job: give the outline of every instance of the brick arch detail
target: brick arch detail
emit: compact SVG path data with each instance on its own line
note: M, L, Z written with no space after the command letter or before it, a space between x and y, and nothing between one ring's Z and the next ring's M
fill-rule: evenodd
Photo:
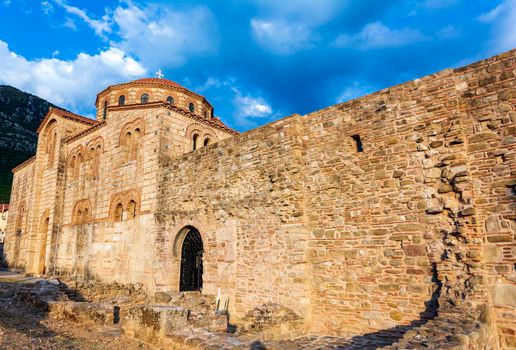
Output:
M119 146L124 145L124 135L128 132L132 132L138 128L140 129L140 133L141 133L140 137L144 135L145 133L145 129L146 125L145 121L141 118L137 118L125 124L122 128L119 137Z
M54 131L55 133L57 126L57 120L56 118L52 118L47 122L45 127L44 128L42 133L44 136L44 143L47 143L49 138L49 136L51 136Z
M110 203L109 217L110 221L115 221L116 209L117 205L121 204L124 211L128 211L129 203L132 201L136 202L136 215L134 216L139 216L141 211L141 189L131 189L126 191L125 191L112 195Z
M104 147L104 139L102 136L98 136L88 142L86 148L87 158L89 159L93 158L95 153L100 146L100 153L103 153L105 148ZM94 153L92 155L91 151L92 147L94 149Z
M213 143L217 141L217 139L213 133L209 132L205 132L202 137L202 141L204 146L204 141L207 137L210 141L210 143Z
M90 221L92 217L92 208L91 201L88 199L84 199L77 201L74 207L72 214L72 224L80 224L85 223ZM86 209L87 211L88 209L88 214L86 215L84 214ZM81 212L81 214L79 217L79 212Z
M77 145L69 152L67 160L68 165L69 165L70 167L73 156L76 156L76 160L79 155L82 157L81 161L84 160L84 152L85 154L84 146L82 145Z
M49 209L45 209L42 215L41 216L40 221L40 225L44 222L46 218L50 218Z
M204 127L200 124L197 123L193 123L189 125L186 130L185 135L188 139L191 139L195 133L196 133L202 136Z

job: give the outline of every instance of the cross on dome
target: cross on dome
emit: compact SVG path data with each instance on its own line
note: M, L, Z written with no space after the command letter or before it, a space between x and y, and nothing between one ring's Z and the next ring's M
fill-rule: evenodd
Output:
M161 69L159 68L157 72L155 73L157 78L164 78L164 74L163 74Z

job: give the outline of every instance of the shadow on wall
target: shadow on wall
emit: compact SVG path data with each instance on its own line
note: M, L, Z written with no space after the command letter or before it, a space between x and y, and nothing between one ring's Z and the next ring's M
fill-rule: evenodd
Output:
M400 341L404 336L406 332L422 326L433 319L438 316L438 309L439 305L438 300L441 294L442 284L438 278L436 264L432 263L432 281L435 285L435 289L429 300L425 302L425 310L419 314L419 319L413 321L407 325L402 325L362 335L349 338L329 337L315 337L315 343L312 343L311 337L302 337L298 339L299 343L294 340L292 344L290 341L275 343L271 348L281 348L282 344L287 348L295 348L292 346L299 346L308 349L311 345L315 348L336 349L344 350L349 349L374 350L388 346ZM267 341L263 342L258 340L249 345L249 350L268 350ZM324 343L319 343L317 338L322 339ZM231 332L229 326L227 330Z
M5 259L4 252L4 243L0 243L0 268L6 268L7 266Z
M403 338L404 334L412 329L420 327L438 316L438 309L439 305L438 300L441 293L442 283L438 278L436 263L432 263L432 282L434 282L436 287L429 300L425 302L425 310L419 314L420 318L412 321L409 325L402 325L379 331L353 337L343 343L342 341L331 344L336 348L343 350L349 348L356 349L371 350L391 345L397 342Z
M250 346L250 350L267 350L266 346L260 341L254 341Z

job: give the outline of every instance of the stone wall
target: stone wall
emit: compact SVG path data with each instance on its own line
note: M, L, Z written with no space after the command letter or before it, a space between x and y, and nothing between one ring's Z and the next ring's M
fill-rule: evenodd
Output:
M6 229L6 236L3 249L4 255L11 254L9 257L11 266L18 268L25 266L27 257L28 245L28 235L27 233L29 213L27 209L32 205L30 194L32 192L34 175L34 164L32 159L28 164L21 169L16 175L13 180L13 193L10 200L9 220Z
M514 51L464 68L447 70L304 116L293 116L166 163L159 189L157 252L157 264L177 275L178 259L173 253L182 227L193 225L199 229L205 241L205 291L213 294L219 287L234 300L233 309L235 317L261 303L279 302L303 315L311 332L353 335L406 325L418 326L435 316L438 304L442 314L457 312L457 307L475 311L477 315L495 310L495 315L483 317L484 322L495 319L501 333L501 347L512 345L514 269L511 250L514 243L514 94ZM483 257L486 248L494 261L486 262ZM357 135L362 143L363 152L357 150Z
M463 86L468 86L461 94L463 110L467 118L464 124L465 143L467 147L467 159L472 180L471 200L475 215L471 225L474 239L483 243L483 252L477 260L481 260L483 269L485 286L489 293L488 305L493 308L499 335L501 348L516 348L516 337L514 331L516 327L515 311L516 305L516 179L516 95L515 80L516 64L515 60L516 50L503 54L455 71L457 78L463 81Z
M217 295L218 288L231 299L230 308L234 316L242 316L248 309L266 302L280 303L304 313L308 311L306 248L306 236L303 222L302 157L302 141L299 136L301 124L298 116L294 116L242 135L227 139L176 159L163 159L164 170L160 179L157 218L159 226L155 244L157 280L163 281L163 289L170 288L169 281L174 281L172 285L177 291L182 228L193 225L200 231L204 244L203 267L203 292Z

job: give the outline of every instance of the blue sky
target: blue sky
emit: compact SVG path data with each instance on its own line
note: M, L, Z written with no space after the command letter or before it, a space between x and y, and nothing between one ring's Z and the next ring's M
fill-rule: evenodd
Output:
M244 131L294 113L303 114L450 67L458 67L516 47L516 0L411 0L407 1L391 0L295 0L129 1L45 0L0 0L0 83L12 85L40 96L80 114L93 116L95 95L108 85L152 75L160 67L166 77L202 94L214 105L216 114L232 127Z

